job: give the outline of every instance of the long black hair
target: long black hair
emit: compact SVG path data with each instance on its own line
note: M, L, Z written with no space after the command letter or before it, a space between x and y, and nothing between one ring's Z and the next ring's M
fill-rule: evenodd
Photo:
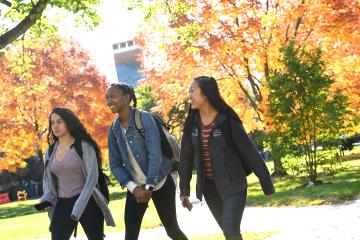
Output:
M230 119L232 119L241 123L240 119L236 112L227 104L221 96L219 90L216 80L212 77L205 76L201 76L194 79L193 81L197 83L201 90L202 94L206 96L210 104L220 113L224 114ZM192 109L190 105L187 117L185 121L184 128L184 134L190 135L193 127L195 117L198 112L198 109Z
M58 137L55 136L52 130L51 119L52 114L56 114L60 116L60 118L64 121L69 132L76 140L84 141L88 143L94 148L96 155L98 163L98 167L101 168L102 160L102 154L100 148L96 142L87 131L86 129L79 119L70 109L64 108L54 108L51 113L49 119L49 129L47 139L49 146L53 144L57 141L58 141Z
M130 102L133 101L133 107L137 108L137 101L134 89L133 88L133 87L126 83L122 82L117 82L119 83L113 83L112 82L111 87L114 87L120 90L125 94L130 96Z

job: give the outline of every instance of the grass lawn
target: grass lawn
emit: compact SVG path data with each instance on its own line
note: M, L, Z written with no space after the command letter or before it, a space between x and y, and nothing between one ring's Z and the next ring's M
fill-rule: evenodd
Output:
M29 201L19 203L15 202L0 205L0 225L2 230L1 233L1 239L15 239L19 240L32 238L30 239L46 238L50 239L50 233L48 232L49 220L46 212L38 213L32 205L38 202L38 200L27 200ZM124 219L123 221L126 192L119 187L114 187L110 189L111 195L110 207L117 226L115 227L105 227L105 232L115 232L124 231ZM156 210L152 202L150 203L142 223L142 228L152 228L161 226L160 218L157 215ZM84 235L83 231L80 226L78 229L78 235Z
M299 188L302 184L306 183L308 179L302 179L292 176L274 179L274 181L276 192L273 196L271 202L270 202L265 198L257 179L253 174L248 178L249 185L247 205L258 206L256 205L267 206L291 206L295 207L315 205L332 204L340 203L348 200L352 200L360 197L360 156L356 157L357 158L352 157L344 163L345 169L337 173L333 176L329 176L320 174L318 179L323 181L326 183L321 185L308 187L303 187ZM268 163L269 169L272 164Z
M316 186L299 188L298 187L307 182L307 179L302 179L292 176L277 178L273 180L275 186L276 192L272 197L271 202L266 198L263 193L257 178L253 173L248 178L249 187L248 190L247 206L273 206L277 207L284 206L291 206L296 207L314 205L333 204L342 202L360 197L360 146L356 146L351 152L345 151L345 156L344 169L333 176L319 175L318 179L327 182L332 182L329 184L325 184ZM195 192L195 182L196 176L194 173L191 183L191 191ZM273 162L266 162L269 170L273 169Z
M306 181L294 177L278 178L274 180L276 191L272 198L271 203L263 194L257 179L253 174L248 177L249 184L247 206L294 206L317 205L333 203L339 203L359 197L360 189L360 146L358 146L351 152L356 154L346 156L348 159L345 164L346 168L338 173L333 177L320 175L319 179L333 183L324 185L302 188L296 188ZM48 231L49 221L46 213L39 213L31 206L39 201L37 200L29 200L19 204L15 202L0 205L0 215L1 239L17 239L19 240L45 238L49 239L50 235ZM117 227L106 227L105 232L116 232L124 230L124 222L123 218L126 193L119 187L110 188L111 196L110 208L114 216ZM158 217L154 206L151 202L143 220L142 228L150 228L162 226ZM267 235L272 233L244 233L244 239L264 239ZM208 236L201 236L192 239L198 240L205 239L224 239L220 235L210 235ZM192 191L195 191L195 181L196 175L192 180ZM82 228L79 226L79 235L83 234ZM267 163L270 170L272 167L272 163Z

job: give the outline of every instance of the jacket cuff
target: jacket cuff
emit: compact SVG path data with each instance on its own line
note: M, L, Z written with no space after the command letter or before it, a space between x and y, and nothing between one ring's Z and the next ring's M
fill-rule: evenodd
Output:
M157 185L158 181L158 178L156 177L147 177L146 184L148 185L152 185L153 186Z
M190 196L190 189L184 188L185 187L180 187L180 196Z
M124 177L124 178L120 180L118 178L118 182L119 182L121 187L124 188L125 188L127 183L131 181L131 178L127 177Z
M265 195L270 195L274 193L275 193L275 189L273 188L269 189L264 189L263 191Z
M79 217L78 219L74 214L71 214L70 216L72 220L77 221L79 221Z
M129 181L125 186L132 194L133 192L133 190L139 185L136 185L133 181Z
M180 196L190 196L190 193L188 192L182 192L181 191Z
M52 194L48 192L49 193L44 193L44 194L41 199L43 201L45 201L50 202L53 206L57 203L56 202Z
M266 184L265 184L262 182L260 182L262 189L265 195L269 195L275 193L275 189L273 184L274 183L270 182Z

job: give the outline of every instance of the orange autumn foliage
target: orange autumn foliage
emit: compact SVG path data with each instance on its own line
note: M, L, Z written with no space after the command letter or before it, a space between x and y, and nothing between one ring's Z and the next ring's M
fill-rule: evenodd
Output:
M6 153L4 157L0 159L0 172L3 168L14 172L19 168L25 167L24 159L35 155L42 156L48 145L46 140L49 122L49 114L54 107L67 107L75 112L98 143L106 156L107 138L107 128L113 119L113 115L108 111L104 96L107 85L105 77L101 76L89 57L88 53L77 44L63 40L47 39L45 40L26 44L25 48L14 48L7 51L5 57L0 59L0 74L1 78L0 89L0 152Z
M153 1L149 8L144 8L149 14L138 34L137 41L143 50L143 69L147 79L159 97L160 108L165 114L177 102L187 97L188 86L193 78L200 75L212 75L217 79L223 96L239 114L248 130L261 129L266 128L266 104L268 93L266 83L272 69L278 69L282 68L279 62L281 47L289 43L290 39L295 39L297 47L312 50L322 47L324 59L328 62L329 72L336 80L335 88L343 88L350 100L353 115L356 116L360 110L359 98L360 94L359 78L360 72L360 42L359 38L360 8L360 2L349 0L293 0L289 1L263 0L238 1L226 0L217 1L213 0L169 0L164 4L160 1Z

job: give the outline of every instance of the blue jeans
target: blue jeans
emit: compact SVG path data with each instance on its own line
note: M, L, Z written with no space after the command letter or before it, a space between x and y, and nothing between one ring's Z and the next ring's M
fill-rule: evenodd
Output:
M232 239L241 240L242 238L240 230L240 226L243 213L245 207L247 194L247 190L242 191L231 195L226 199L222 200L216 188L214 181L206 179L205 181L203 194L207 204L212 214L225 235L226 239Z

